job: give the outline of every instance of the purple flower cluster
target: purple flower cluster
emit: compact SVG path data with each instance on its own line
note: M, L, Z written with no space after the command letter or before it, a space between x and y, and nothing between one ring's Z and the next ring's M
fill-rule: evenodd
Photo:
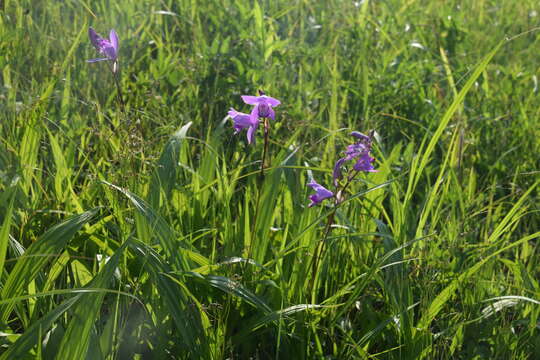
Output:
M339 187L339 182L342 177L342 168L347 161L356 160L352 168L356 173L361 172L376 172L373 165L374 158L370 156L372 142L371 137L356 131L354 131L350 134L358 140L355 143L348 146L344 153L345 156L339 159L336 163L333 170L333 182L336 189ZM309 196L311 203L307 206L311 207L315 205L320 204L323 200L331 198L335 196L333 192L325 188L313 180L308 185L317 193ZM336 190L336 194L341 192Z
M118 57L118 53L119 45L118 37L114 29L110 30L109 40L102 38L91 26L88 31L89 37L91 42L98 51L107 57L101 58L97 58L88 60L86 61L91 63L95 62L108 60L116 61Z
M334 185L337 186L342 176L341 169L345 162L352 160L356 160L356 162L353 166L353 169L358 172L376 172L372 164L374 158L370 156L371 146L371 138L368 136L356 131L354 131L350 134L359 140L353 144L348 146L344 152L345 156L339 159L334 166L333 173Z
M259 118L269 118L273 120L275 119L275 113L273 109L281 104L279 100L265 95L262 91L259 91L260 96L253 96L243 95L242 99L246 104L254 106L250 114L242 113L237 111L232 107L227 114L233 119L233 126L235 133L239 133L242 129L247 129L247 136L248 144L255 144L255 136L259 123Z

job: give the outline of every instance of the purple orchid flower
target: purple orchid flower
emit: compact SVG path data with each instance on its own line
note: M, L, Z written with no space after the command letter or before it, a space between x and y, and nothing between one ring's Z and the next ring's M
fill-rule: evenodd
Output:
M371 137L356 131L354 131L350 134L358 139L356 143L349 145L345 151L345 157L339 159L336 163L333 170L333 177L335 186L337 186L339 180L342 176L341 172L341 168L345 162L355 159L357 160L353 167L354 171L371 172L377 172L371 163L376 159L370 156L371 146Z
M90 40L93 45L100 53L105 55L107 57L101 58L97 58L88 60L86 61L90 63L107 60L116 61L118 56L118 51L119 47L118 42L118 37L114 29L110 30L109 40L102 38L91 26L88 31L89 36Z
M242 99L247 105L255 105L250 115L253 122L260 117L265 118L275 119L275 114L273 108L280 105L281 103L280 101L274 98L267 96L263 92L259 90L260 96L255 96L243 95Z
M310 201L311 201L308 207L311 207L319 204L324 200L330 198L334 196L334 193L319 184L314 180L312 179L307 185L313 189L316 193L312 195L309 196Z
M233 127L236 134L242 130L247 128L247 136L248 144L255 143L255 135L258 127L259 121L257 117L254 122L249 114L242 113L237 111L232 107L227 114L232 118L234 123Z

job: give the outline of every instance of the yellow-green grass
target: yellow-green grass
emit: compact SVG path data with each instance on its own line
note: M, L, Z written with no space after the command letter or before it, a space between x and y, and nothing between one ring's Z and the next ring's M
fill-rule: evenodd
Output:
M539 257L540 101L538 86L540 55L540 5L535 1L403 1L215 0L67 1L3 0L0 9L0 359L531 359L540 357L540 270ZM310 176L330 187L334 163L351 140L349 132L375 130L374 153L378 172L361 175L349 188L348 199L338 207L329 236L323 238L330 205L307 208ZM266 174L258 173L264 145L261 128L256 145L248 145L244 134L234 135L231 119L225 119L229 106L249 113L239 96L260 90L282 101L271 124ZM120 36L120 82L126 107L118 106L116 85L105 63L86 63L97 55L86 34L89 26L106 35L112 27ZM323 240L321 261L312 260Z

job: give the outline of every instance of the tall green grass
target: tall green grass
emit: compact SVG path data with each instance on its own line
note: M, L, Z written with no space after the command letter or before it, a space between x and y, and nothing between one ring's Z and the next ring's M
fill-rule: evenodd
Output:
M282 359L531 359L540 357L539 174L540 141L538 82L540 9L536 1L349 1L145 0L40 2L4 0L0 11L0 359L223 359L227 358ZM350 198L338 208L321 260L313 263L331 207L307 207L310 176L330 185L333 165L350 141L349 132L375 130L374 153L378 172L361 176L350 186ZM244 135L234 136L231 122L225 118L229 106L248 112L239 95L256 93L258 88L283 101L271 126L268 167L263 178L259 175L262 141L248 147ZM114 82L104 63L85 63L96 54L85 33L90 25L103 35L113 28L119 33L121 82L126 102L125 112L118 106Z

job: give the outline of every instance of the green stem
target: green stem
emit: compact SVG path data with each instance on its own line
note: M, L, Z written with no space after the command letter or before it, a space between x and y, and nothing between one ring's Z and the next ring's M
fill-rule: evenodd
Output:
M269 123L268 118L264 118L264 144L259 176L260 182L260 186L258 187L256 204L255 211L251 233L250 242L248 249L247 258L250 259L252 255L252 244L254 240L256 233L258 216L259 214L260 202L262 195L262 191L265 179L264 174L266 158L268 153L269 141ZM246 268L244 266L244 273L246 272ZM245 265L247 267L247 261Z
M327 238L330 233L334 220L336 212L339 206L343 201L342 197L348 187L359 173L359 171L354 171L347 179L347 181L343 187L343 188L336 190L334 208L332 212L328 216L324 231L322 237L317 245L313 259L311 273L312 271L310 282L309 289L312 299L311 298L312 303L316 303L316 294L313 290L316 282L317 275L317 271L319 264L320 259L323 258L324 254L325 246Z
M107 60L108 67L112 74L117 91L117 100L120 106L122 112L125 114L125 104L121 87L118 74L119 74L119 69L118 62L116 61L112 64L108 61Z

